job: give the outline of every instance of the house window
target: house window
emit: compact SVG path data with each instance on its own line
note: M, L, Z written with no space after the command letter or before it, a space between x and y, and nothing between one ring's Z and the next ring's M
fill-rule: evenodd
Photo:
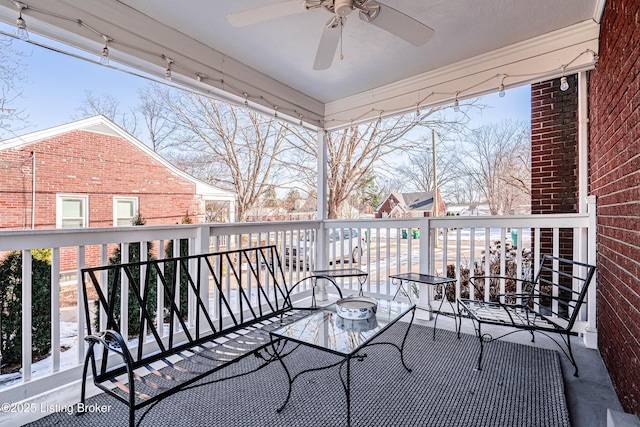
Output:
M138 211L138 199L134 197L122 197L118 198L114 198L114 226L129 226L133 225L133 220L136 215Z
M85 228L89 226L88 206L89 202L88 196L84 195L75 195L64 194L60 195L57 195L56 211L56 224L57 228Z

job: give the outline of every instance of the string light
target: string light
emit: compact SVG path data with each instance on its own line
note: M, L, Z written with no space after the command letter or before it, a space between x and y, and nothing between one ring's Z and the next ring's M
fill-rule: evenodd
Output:
M106 35L102 35L103 38L105 42L105 46L102 51L102 53L100 59L101 64L105 65L109 65L109 54L108 43L113 40L112 39Z
M16 22L17 31L17 35L21 40L25 41L29 40L29 34L27 30L27 26L25 21L22 17L22 11L28 7L20 2L14 1L14 3L19 9L19 16Z
M567 77L563 76L562 75L560 82L561 80L560 89L561 91L565 91L569 89L569 85L567 79Z
M278 116L278 107L277 105L273 107L274 111L274 118L276 119L280 118Z
M11 0L19 10L19 16L16 22L17 31L16 36L24 40L28 40L29 36L26 23L22 16L22 12L27 9L39 13L77 24L89 30L106 41L100 56L100 63L108 64L110 54L108 44L114 42L114 39L103 34L80 19L63 16L53 12L32 7L19 1ZM454 103L454 111L459 111L459 97L462 93L473 95L472 89L479 87L494 78L501 78L501 82L497 87L499 97L506 96L504 82L506 78L534 78L538 76L551 74L555 69L526 74L498 74L466 88L453 92L432 92L425 98L417 103L415 115L418 119L421 107L424 108L426 99L433 95L439 95L447 97L455 96ZM326 121L319 119L317 125L323 128L330 123L355 123L365 118L375 112L379 112L378 122L380 122L383 113L393 115L394 111L384 112L377 108L372 108L368 111L362 113L355 117L342 120L334 119ZM165 73L165 78L170 81L172 77L172 65L174 61L163 54L143 49L137 46L131 45L121 41L116 41L119 45L150 55L154 55L167 61L167 67ZM562 66L561 90L566 91L569 87L569 83L564 70L585 54L592 53L593 63L598 61L598 54L589 48L578 54L575 58ZM248 99L251 95L239 88L230 85L222 80L215 79L211 81L220 81L231 90L226 92L244 95L244 106L249 107ZM279 111L285 111L293 116L297 115L302 122L302 115L294 109L280 109L276 106L274 110L274 115L277 119ZM199 83L207 76L195 71L191 71ZM268 105L270 101L262 96L255 96ZM223 71L215 70L223 75ZM70 54L61 50L57 50L63 53Z
M172 79L171 65L173 62L173 60L167 57L165 57L165 59L167 62L167 68L165 72L165 78L167 81L171 81Z

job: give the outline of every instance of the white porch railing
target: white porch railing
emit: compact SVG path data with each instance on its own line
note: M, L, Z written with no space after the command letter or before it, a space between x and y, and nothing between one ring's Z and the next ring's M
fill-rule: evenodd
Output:
M173 255L180 255L180 240L187 240L189 254L203 253L275 243L278 248L288 281L294 283L306 276L315 268L331 268L358 267L369 274L363 291L376 296L394 296L397 287L388 279L388 275L411 271L456 277L455 297L465 293L465 270L474 265L483 265L483 253L490 253L495 267L501 275L514 270L517 277L527 276L539 262L545 250L556 256L570 254L574 259L595 264L595 203L590 203L590 214L575 214L497 217L459 217L310 221L135 227L107 229L10 231L0 233L0 251L22 251L22 295L31 295L33 280L31 265L31 251L39 248L52 248L51 283L51 356L35 363L31 356L32 335L31 331L32 307L28 297L23 300L22 313L11 313L22 318L22 373L9 374L3 369L0 376L0 402L16 402L80 379L85 350L84 342L85 330L83 304L62 297L60 293L82 295L81 284L61 285L60 279L65 253L71 251L76 255L74 270L78 273L85 266L107 264L114 248L120 246L125 263L128 244L152 242L155 249L153 256L165 257L166 242L173 241ZM595 329L595 288L593 284L577 332L583 333L589 326ZM356 291L357 279L345 279L340 283L346 291ZM419 296L419 305L429 305L429 294ZM319 248L318 242L324 240L327 244ZM323 258L326 265L318 264Z

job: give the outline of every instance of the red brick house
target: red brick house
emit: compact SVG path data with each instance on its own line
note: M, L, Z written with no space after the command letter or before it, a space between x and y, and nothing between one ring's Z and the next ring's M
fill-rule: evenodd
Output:
M202 182L181 171L104 116L97 116L0 142L0 187L3 193L0 199L0 229L28 229L105 227L129 225L138 211L149 225L164 225L180 223L187 212L195 224L205 222L205 204L209 201L229 203L229 221L233 221L235 195Z
M234 222L235 194L212 186L198 180L181 171L104 116L97 116L0 142L0 230L25 229L108 227L132 225L133 217L140 213L148 225L165 225L181 223L187 211L193 223L206 223L205 210L206 202L223 202L229 205L228 221ZM75 248L61 248L61 268L63 280L77 267L77 252ZM99 247L89 247L87 251L86 265L97 265L99 261Z

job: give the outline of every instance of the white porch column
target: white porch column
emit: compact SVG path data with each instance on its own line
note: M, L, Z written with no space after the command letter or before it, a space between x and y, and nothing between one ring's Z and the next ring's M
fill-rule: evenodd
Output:
M587 303L588 309L588 326L585 328L584 341L586 348L598 349L597 322L596 314L597 312L597 278L598 274L597 269L588 288L588 299ZM588 241L588 250L587 261L589 264L596 265L596 229L597 225L596 216L596 196L591 196L587 197L587 204L589 216Z
M596 197L588 195L589 173L588 162L589 146L589 138L588 127L589 123L588 110L588 96L587 71L578 72L578 154L578 165L577 170L578 178L578 213L589 213L589 229L581 229L576 238L576 251L574 255L581 261L596 265ZM596 299L596 276L589 286L587 316L588 325L585 329L584 339L585 347L597 349Z
M430 228L430 218L425 218L420 221L420 237L419 248L420 254L419 273L424 274L432 274L432 258L431 254L432 248ZM419 297L417 307L421 309L416 311L416 316L417 318L429 321L433 319L433 315L431 303L433 299L433 294L432 296L434 286L425 284L419 284Z
M317 168L317 218L320 222L320 226L316 238L316 269L326 269L328 257L327 235L325 229L325 221L327 218L327 134L325 130L319 130L317 140L318 145ZM318 288L316 294L317 301L325 301L328 297L323 279L318 282Z
M235 200L233 201L229 201L229 209L228 211L229 223L233 223L236 222L235 215L235 204L236 204Z
M577 171L578 177L578 213L587 213L587 202L589 177L588 160L589 147L588 132L589 119L588 114L588 97L587 74L584 70L583 72L578 73L578 151L578 166Z

